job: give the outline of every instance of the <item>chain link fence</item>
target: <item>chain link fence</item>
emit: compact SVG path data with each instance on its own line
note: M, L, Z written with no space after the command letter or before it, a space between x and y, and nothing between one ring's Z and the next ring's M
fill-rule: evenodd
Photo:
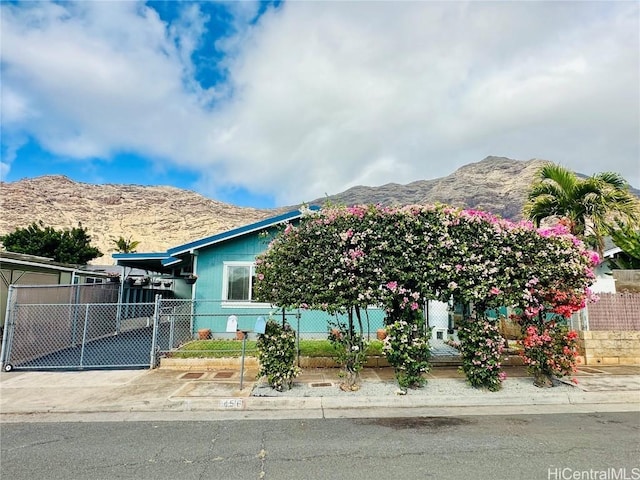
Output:
M15 305L6 324L2 352L2 363L6 369L60 369L149 367L151 360L150 355L152 343L155 304L138 304L132 308L126 304L113 303L109 304L63 304Z
M0 362L5 369L149 368L155 366L160 356L172 353L194 339L230 340L237 338L237 331L253 333L258 318L288 323L295 330L299 340L326 339L329 331L335 323L348 324L347 314L331 315L321 311L301 310L286 311L261 305L239 304L217 300L185 300L156 297L154 302L136 303L117 302L117 286L103 285L36 287L12 286L9 291L6 328L4 332ZM431 301L425 310L427 324L436 333L432 338L440 346L453 329L452 318L447 305ZM361 311L360 320L354 319L356 330L361 329L368 340L376 339L376 330L384 327L385 311L376 307ZM94 299L111 300L99 302Z
M297 309L284 311L280 308L274 308L263 305L249 305L245 303L235 305L231 302L227 302L219 300L171 300L161 299L160 303L162 308L166 305L179 305L183 312L190 312L192 319L192 332L196 333L200 330L209 330L212 338L221 339L228 339L235 338L236 332L228 330L229 317L235 317L237 324L237 330L246 331L253 331L258 317L262 317L266 320L287 321L301 339L310 339L327 338L330 327L330 322L338 322L345 323L349 320L346 314L331 315L321 311ZM376 330L384 326L384 311L378 308L369 308L361 312L362 329L366 337L375 338ZM359 329L358 321L354 319L357 328Z

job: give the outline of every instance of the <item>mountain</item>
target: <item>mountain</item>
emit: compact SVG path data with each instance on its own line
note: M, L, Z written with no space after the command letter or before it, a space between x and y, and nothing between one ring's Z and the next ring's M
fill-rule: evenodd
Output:
M112 241L120 236L140 241L137 252L156 252L165 251L169 248L269 217L275 214L272 210L237 207L207 198L194 192L167 186L147 186L115 184L98 185L75 182L64 176L55 175L0 183L0 235L12 232L19 227L26 227L35 221L59 229L77 227L80 222L91 236L91 244L99 248L104 255L90 263L112 264L111 253L115 253L115 246Z
M321 204L328 201L335 204L342 205L377 203L388 206L412 204L423 204L444 203L449 205L490 212L512 220L522 219L522 209L525 202L528 190L534 181L538 169L549 161L537 159L522 161L502 157L490 156L479 162L467 164L446 177L429 180L422 180L403 185L392 183L377 187L356 186L338 194L314 200L311 204ZM640 198L640 191L632 188L633 193ZM586 176L576 173L582 177Z
M257 209L234 206L210 199L191 191L165 186L116 185L112 184L98 185L75 182L66 177L53 175L11 182L0 182L0 235L12 232L19 227L25 227L35 221L59 229L76 227L80 222L92 237L91 243L102 251L104 256L91 263L111 264L114 246L112 241L120 236L139 241L138 252L157 252L272 216L298 207L294 206L275 209ZM327 202L345 205L379 203L385 205L440 203L488 211L515 220L520 218L527 191L534 179L536 172L546 161L536 159L521 161L500 157L488 157L481 161L463 166L450 175L442 178L412 182L406 185L390 184L377 187L357 186L336 195L318 199L308 203L321 205ZM634 193L640 196L640 191L633 189Z
M438 179L416 181L405 185L391 183L377 187L356 186L336 195L317 200L311 203L321 203L328 200L333 203L347 205L365 203L377 203L388 206L412 204L423 204L444 203L455 206L492 212L503 217L516 220L521 218L521 211L529 188L539 168L547 162L540 160L518 161L502 157L490 156L479 162L463 166L450 175Z

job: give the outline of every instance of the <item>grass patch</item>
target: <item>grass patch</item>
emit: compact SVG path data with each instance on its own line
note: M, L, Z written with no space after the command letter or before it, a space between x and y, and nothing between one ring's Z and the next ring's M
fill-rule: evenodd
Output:
M335 354L335 350L332 344L327 340L300 340L300 355L310 357L333 357ZM378 340L373 340L367 348L367 355L382 355L382 342Z
M184 345L176 352L171 353L171 357L176 358L207 358L240 357L242 350L242 341L236 340L195 340ZM310 357L333 357L335 353L333 346L328 340L300 340L300 355ZM382 355L382 342L378 340L372 340L367 350L367 355ZM256 356L256 340L246 340L246 356Z
M172 358L212 358L235 357L240 357L242 353L242 341L238 340L196 340L183 345L177 352L170 353ZM245 356L255 356L256 350L256 340L247 340Z

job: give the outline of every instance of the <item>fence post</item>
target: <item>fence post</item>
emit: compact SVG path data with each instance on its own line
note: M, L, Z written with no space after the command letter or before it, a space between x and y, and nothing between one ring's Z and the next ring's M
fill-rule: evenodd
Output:
M15 318L14 320L15 312L14 313L15 305L15 290L14 285L9 285L8 291L7 302L5 313L5 320L2 339L2 347L0 353L0 368L4 369L6 364L8 364L9 354L10 354L11 340L13 337Z
M168 345L168 349L171 350L174 348L174 344L175 326L175 316L171 314L170 319L170 328Z
M581 313L584 312L584 315L582 319L582 329L586 331L589 331L589 323L588 306L581 311Z
M118 296L117 305L115 333L119 335L121 327L122 311L122 307L123 293L124 283L125 283L123 278L121 278L121 282L119 283L118 290Z
M195 310L196 304L195 306L196 301L193 297L190 302L190 335L191 339L195 338Z
M150 355L150 368L152 369L156 367L157 361L156 355L157 343L157 339L159 332L160 305L162 296L156 293L155 300L153 319L153 324L152 339Z
M81 351L79 366L81 369L83 366L84 354L85 350L87 333L88 328L89 312L89 304L86 304L85 309L85 319L84 324L82 344Z
M73 306L72 311L72 331L71 345L74 346L77 344L77 334L79 309L80 291L80 285L73 285L72 288L73 301L72 302ZM84 339L84 333L83 336Z
M300 338L301 334L300 329L300 317L301 319L300 309L298 309L295 314L297 326L296 328L297 330L296 340L297 360L297 366L300 367ZM284 312L284 307L283 309L283 314Z

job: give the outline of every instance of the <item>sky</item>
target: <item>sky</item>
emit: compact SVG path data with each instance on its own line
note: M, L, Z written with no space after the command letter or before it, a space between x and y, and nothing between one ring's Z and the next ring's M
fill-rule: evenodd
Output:
M619 172L636 188L640 187L640 2L574 2L287 1L270 2L86 1L75 2L3 1L0 7L0 121L1 146L0 177L5 181L58 173L80 182L177 186L238 206L269 208L306 202L359 185L374 186L442 177L492 154L520 160L545 159L587 175L605 171Z

